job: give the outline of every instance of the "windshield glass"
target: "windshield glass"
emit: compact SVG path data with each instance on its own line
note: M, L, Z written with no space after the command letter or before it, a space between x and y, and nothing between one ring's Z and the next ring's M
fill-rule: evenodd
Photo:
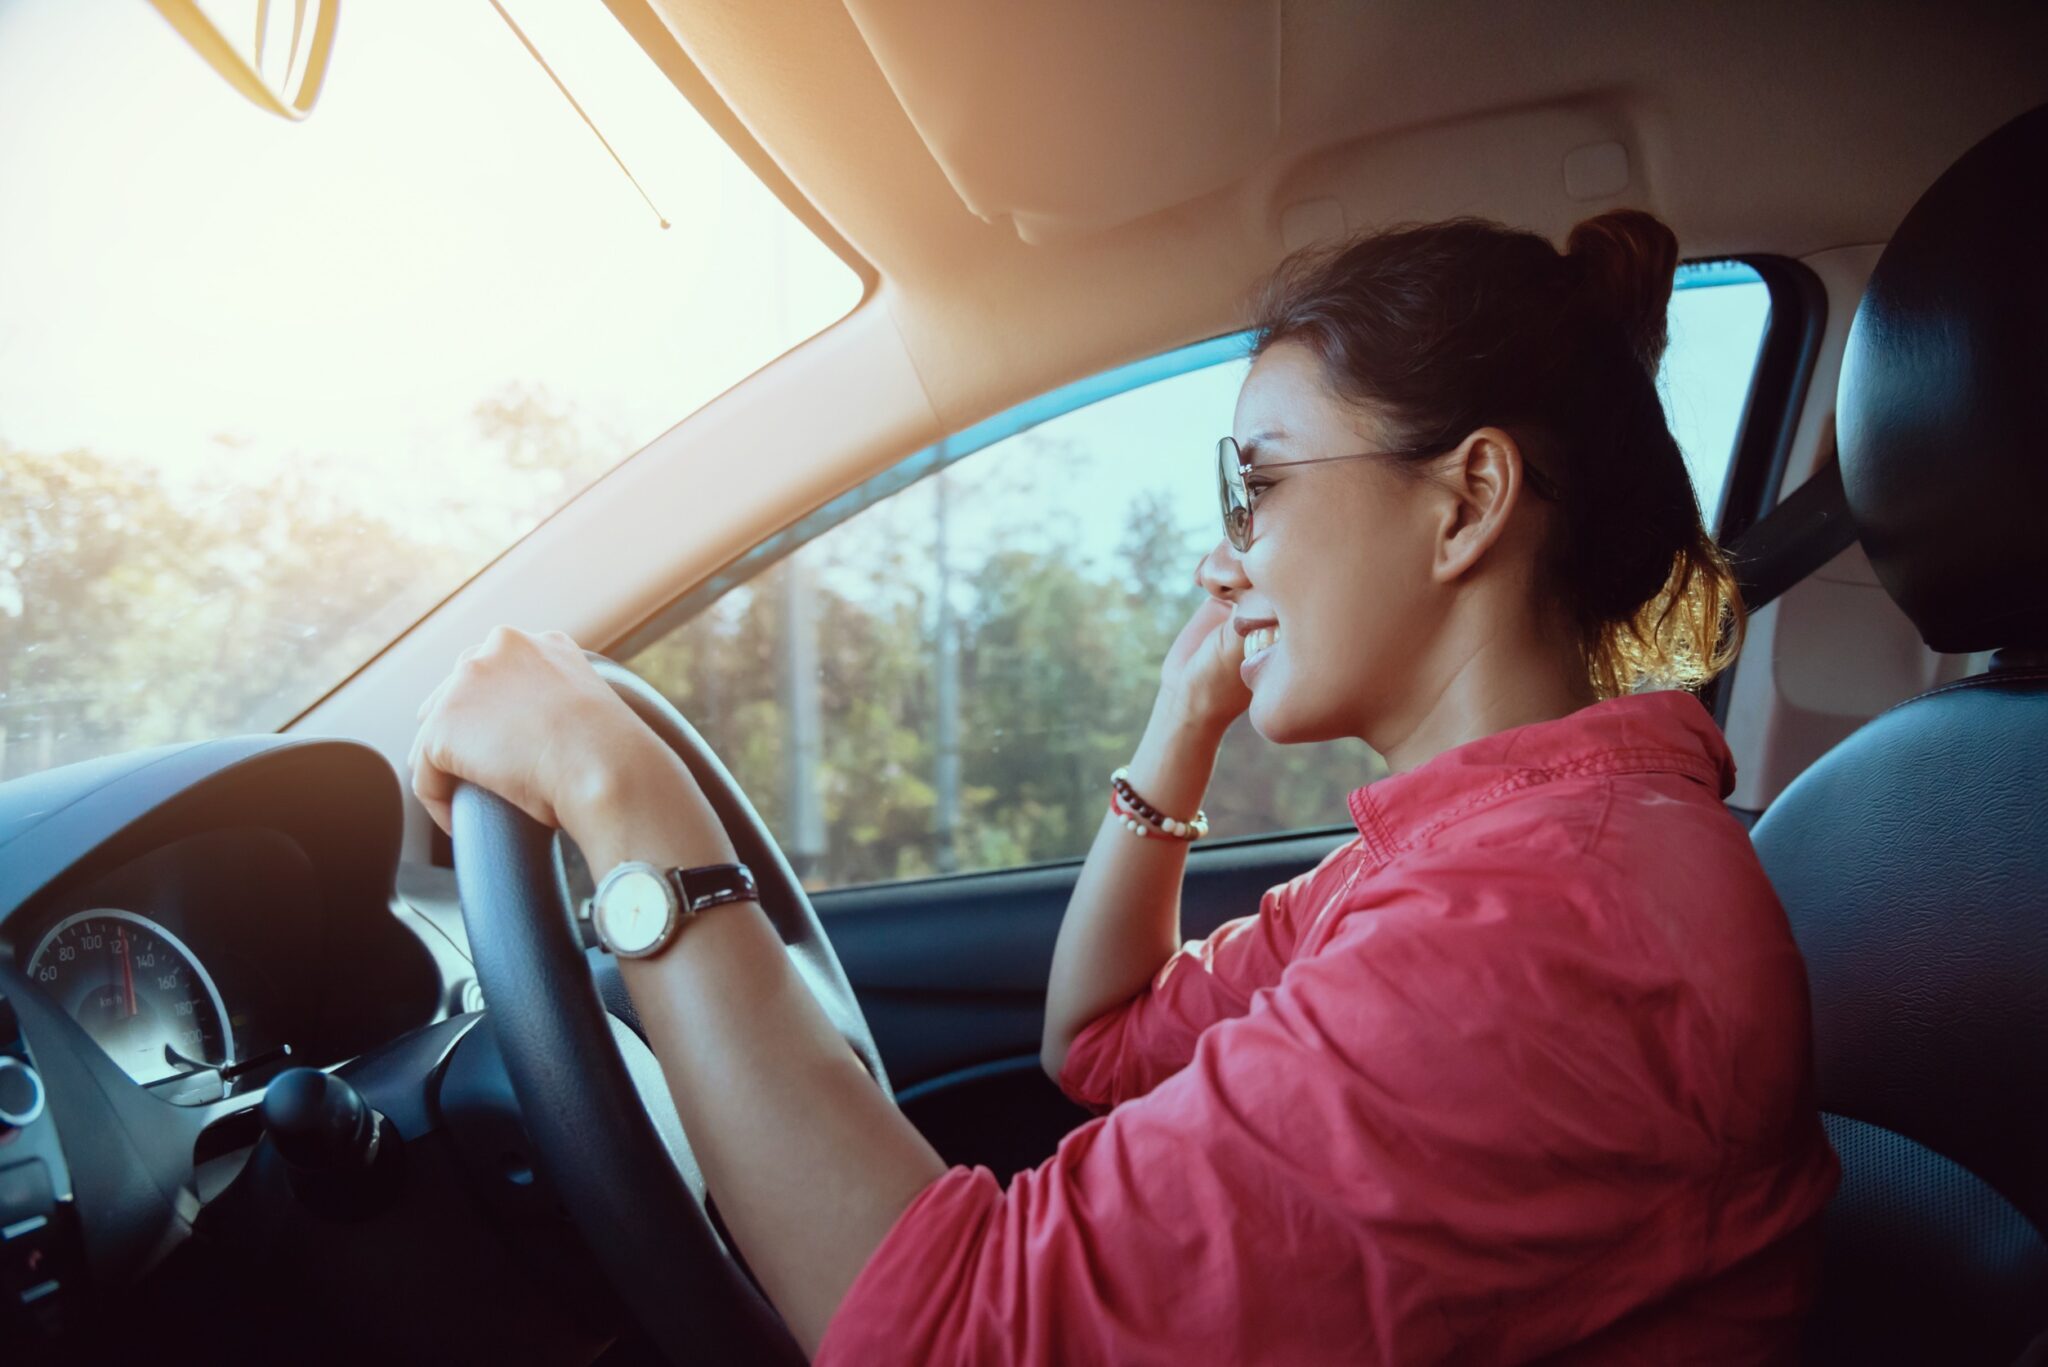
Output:
M302 124L264 114L227 86L148 5L0 4L0 478L0 779L125 748L284 726L575 493L718 393L850 310L862 284L724 145L600 4L505 4L647 193L640 193L490 4L350 4L341 19L323 95Z

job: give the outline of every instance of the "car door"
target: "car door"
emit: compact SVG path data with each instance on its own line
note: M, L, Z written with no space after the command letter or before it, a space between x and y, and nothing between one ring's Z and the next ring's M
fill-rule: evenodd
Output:
M1163 653L1199 599L1194 566L1219 535L1213 447L1230 426L1251 338L1238 334L1178 350L1075 383L938 443L825 508L676 603L610 652L662 689L697 724L754 799L808 888L861 1000L905 1112L949 1162L985 1164L1002 1176L1043 1159L1086 1113L1061 1095L1037 1062L1047 976L1064 907L1106 804L1110 770L1127 759L1151 704ZM1183 889L1182 934L1191 940L1256 909L1259 896L1354 836L1345 795L1386 772L1382 760L1357 740L1276 748L1240 722L1227 737L1206 805L1216 833L1191 851ZM1757 271L1726 262L1685 271L1664 383L1704 508L1717 518L1771 298Z

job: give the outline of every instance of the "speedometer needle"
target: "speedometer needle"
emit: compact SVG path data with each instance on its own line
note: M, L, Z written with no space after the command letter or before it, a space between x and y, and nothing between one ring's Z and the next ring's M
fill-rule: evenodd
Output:
M129 942L125 929L118 934L117 942L119 947L125 1005L125 1018L131 1018L138 1014L138 1007L134 986L132 962Z

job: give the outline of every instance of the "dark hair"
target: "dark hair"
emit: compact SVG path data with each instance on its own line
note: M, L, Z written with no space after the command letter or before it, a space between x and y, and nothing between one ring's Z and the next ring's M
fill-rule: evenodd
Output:
M1284 340L1305 345L1319 357L1337 394L1375 409L1390 422L1389 444L1422 451L1404 462L1420 469L1482 426L1510 431L1530 463L1560 489L1560 515L1544 555L1551 589L1576 629L1596 695L1606 698L1648 684L1697 687L1727 665L1739 649L1745 618L1731 570L1702 523L1687 468L1665 418L1655 387L1678 256L1676 237L1649 213L1618 209L1578 224L1562 255L1542 236L1474 218L1395 228L1292 256L1270 277L1257 308L1255 355Z

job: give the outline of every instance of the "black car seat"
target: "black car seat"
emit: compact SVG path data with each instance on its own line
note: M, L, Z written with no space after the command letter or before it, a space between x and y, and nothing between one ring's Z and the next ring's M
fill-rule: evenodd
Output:
M1993 652L1990 671L1932 690L1875 718L1811 767L1767 810L1752 833L1808 963L1819 1097L1845 1176L1825 1219L1826 1270L1806 1341L1810 1362L2012 1363L2048 1325L2048 858L2048 105L2008 123L1962 157L1914 206L1881 256L1850 331L1836 409L1842 482L1856 530L1881 582L1937 652Z

